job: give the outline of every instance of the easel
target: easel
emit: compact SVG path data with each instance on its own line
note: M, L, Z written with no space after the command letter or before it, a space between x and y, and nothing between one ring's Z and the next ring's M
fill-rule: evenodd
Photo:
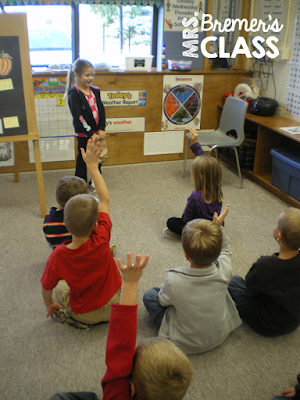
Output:
M18 146L19 142L32 140L33 144L38 188L40 204L41 216L44 217L47 211L46 206L40 151L39 144L39 136L37 132L37 127L33 91L31 69L29 57L29 49L27 29L26 13L11 14L7 14L3 12L0 16L0 36L18 36L19 40L21 64L23 88L27 122L27 126L24 130L27 134L7 136L0 136L0 143L7 142L13 142L14 150L14 182L19 182L19 161Z

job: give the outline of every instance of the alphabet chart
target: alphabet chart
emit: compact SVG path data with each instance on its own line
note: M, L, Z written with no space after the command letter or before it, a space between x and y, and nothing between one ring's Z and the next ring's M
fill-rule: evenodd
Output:
M294 32L293 37L292 50L292 54L290 62L290 74L289 76L288 87L286 105L286 111L293 115L293 116L300 117L300 62L300 1L298 1L297 9L297 13L295 19Z
M285 18L285 0L261 0L261 18L266 24L271 26L276 18L279 26L286 23ZM273 29L268 32L260 32L262 36L267 37L271 35L280 38L282 37L283 32L285 32L285 29L283 29L279 32L275 32ZM288 29L286 26L284 28Z

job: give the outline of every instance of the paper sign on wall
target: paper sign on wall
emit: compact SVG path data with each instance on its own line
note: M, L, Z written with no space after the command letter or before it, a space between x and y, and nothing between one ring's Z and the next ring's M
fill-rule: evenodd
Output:
M126 117L122 118L106 118L106 132L109 133L133 132L144 132L145 130L145 117Z
M172 154L177 153L182 153L183 151L184 135L184 131L170 131L166 132L145 132L144 137L144 155Z
M44 76L40 76L33 79L34 95L35 98L40 97L54 97L60 93L63 97L64 96L66 84L66 76L50 76L52 77Z
M6 142L4 143L0 143L0 165L1 167L6 166L13 166L14 164L13 144L12 142Z
M191 0L166 0L164 3L164 31L174 32L175 31L182 31L187 28L185 28L182 23L182 19L185 18L188 20L193 17L193 18L197 17L199 28L202 20L202 15L204 11L205 1Z
M11 90L13 90L14 89L12 80L10 79L4 79L0 80L0 91Z
M75 158L75 142L74 137L54 138L48 137L50 138L41 139L39 140L41 160L43 162L68 161L73 161ZM32 141L29 141L29 157L30 163L34 163L35 161L34 151Z
M163 83L162 119L161 129L166 130L183 130L192 127L199 129L200 125L202 101L203 83L203 75L165 75Z
M9 117L3 118L3 122L4 126L5 129L18 128L19 126L19 121L18 116L12 116L14 117Z
M105 107L106 106L146 106L146 90L121 90L119 91L101 91L101 99Z

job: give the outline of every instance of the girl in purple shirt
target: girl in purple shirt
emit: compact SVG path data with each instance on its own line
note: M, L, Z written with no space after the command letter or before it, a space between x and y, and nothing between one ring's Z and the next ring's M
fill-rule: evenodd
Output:
M194 128L190 128L190 147L196 157L192 165L192 177L194 184L194 190L189 198L188 198L186 207L181 218L172 217L167 220L167 228L165 228L163 233L166 238L178 238L181 234L185 224L191 220L199 218L213 220L213 216L215 212L220 213L222 206L222 191L221 187L222 173L220 166L217 160L210 156L206 156L198 141L198 133Z

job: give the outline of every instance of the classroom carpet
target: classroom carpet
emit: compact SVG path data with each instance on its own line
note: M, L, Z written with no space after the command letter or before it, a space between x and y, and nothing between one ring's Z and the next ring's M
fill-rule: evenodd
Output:
M62 324L56 319L46 318L46 311L41 294L40 279L47 259L51 252L43 234L36 177L34 172L20 173L19 183L13 183L13 174L0 174L0 233L0 329L0 399L5 400L46 400L56 391L94 391L102 398L101 379L105 371L105 352L108 324L104 323L84 331ZM192 161L188 160L185 178L181 176L183 162L179 161L120 166L103 166L102 173L109 190L111 201L110 215L113 224L111 244L116 244L116 257L126 262L126 252L150 254L150 259L140 282L138 297L138 324L137 341L157 335L157 331L143 305L142 298L145 289L154 286L160 286L166 276L166 269L188 264L183 254L180 240L170 240L163 237L163 230L169 217L182 215L187 199L193 189L190 174ZM300 329L291 334L275 338L266 338L255 333L244 323L232 333L221 346L207 353L189 356L195 372L194 379L185 397L188 400L269 400L286 388L294 385L299 368ZM231 241L233 273L244 277L251 266L261 255L268 255L278 251L278 246L273 237L273 228L279 215L287 206L284 202L250 180L244 177L244 188L241 189L236 171L222 162L224 205L230 203L230 211L225 221L225 228ZM61 177L74 174L74 170L43 171L47 208L55 205L55 187Z

